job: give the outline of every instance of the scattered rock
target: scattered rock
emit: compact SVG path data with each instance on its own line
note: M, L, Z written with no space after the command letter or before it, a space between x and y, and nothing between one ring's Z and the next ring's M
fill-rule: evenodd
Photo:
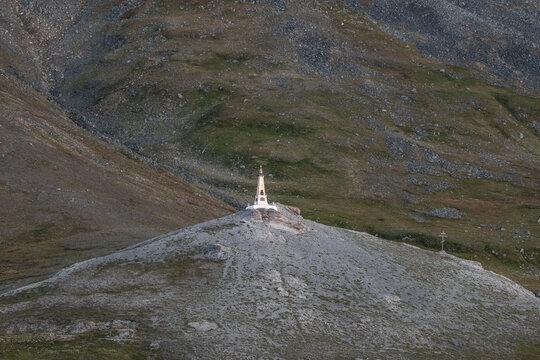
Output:
M202 257L207 259L218 260L225 260L229 258L231 254L231 249L225 246L218 244L210 244L204 246L201 250L202 256L195 256L196 259Z
M458 219L462 218L462 214L458 209L452 208L437 208L439 209L434 209L430 211L426 212L426 214L432 216L441 218L452 219Z
M416 222L423 223L427 222L427 220L423 217L417 214L413 213L408 213L408 217L416 221Z
M301 213L301 212L300 208L292 206L286 205L285 206L285 207L296 215L300 215Z
M217 329L218 325L216 323L203 320L204 321L194 322L189 322L188 325L198 331L205 332L206 332Z

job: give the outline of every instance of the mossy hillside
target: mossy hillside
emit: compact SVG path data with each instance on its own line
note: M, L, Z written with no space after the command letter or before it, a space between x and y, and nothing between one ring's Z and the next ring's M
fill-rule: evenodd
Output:
M63 214L52 218L53 222L38 223L29 215L25 221L27 231L18 231L16 236L9 236L4 239L3 246L4 250L0 255L0 261L5 269L0 280L0 284L26 277L49 275L53 271L66 265L65 258L71 258L73 262L83 260L88 253L93 253L93 245L87 244L82 248L66 247L60 240L82 234L95 232L95 229L90 228L82 220ZM94 247L100 247L99 245L94 243Z
M7 359L19 360L36 359L34 358L47 359L94 359L98 358L117 359L146 359L151 352L148 344L144 341L128 342L121 343L105 338L108 336L114 336L114 333L105 333L97 331L77 336L73 339L68 340L47 338L51 334L45 334L40 337L29 335L5 336L0 339L1 343L0 356Z
M312 219L380 234L425 234L434 238L442 230L478 257L483 259L485 243L496 244L515 254L521 247L531 249L538 245L533 211L523 209L521 204L538 205L530 197L537 187L533 177L538 167L532 159L538 155L538 135L533 124L540 114L537 98L519 95L509 89L490 85L469 70L424 58L414 47L383 32L370 20L348 10L339 2L320 6L331 14L328 21L315 18L318 27L337 35L332 50L326 50L324 35L312 31L322 39L321 55L304 61L302 49L295 48L295 42L305 34L292 32L284 43L281 33L283 21L277 16L268 21L268 33L255 33L249 17L256 4L245 7L234 3L212 6L207 14L201 14L196 5L165 2L132 18L111 24L107 30L127 40L122 47L109 51L99 74L105 90L96 92L92 108L102 115L101 131L109 132L136 151L170 166L186 168L234 204L244 204L249 201L254 169L262 163L268 176L271 199L299 206ZM420 147L432 150L451 163L471 165L498 175L494 178L468 179L467 171L442 168L427 157ZM448 182L453 189L425 192L424 187L408 183L407 175L428 177L432 182ZM463 219L445 219L425 215L430 209L452 207L464 213ZM439 174L411 174L408 163L432 166ZM509 222L507 233L487 230L482 225L500 227L501 218ZM91 62L80 70L80 77L93 78L95 65ZM390 136L415 144L392 148L387 144ZM523 239L515 238L514 230L524 226L532 232ZM340 58L346 57L351 66L331 71ZM513 198L496 195L507 185L513 192ZM410 217L411 212L425 218L426 222L419 222ZM74 83L65 82L66 89L79 86L75 77ZM235 26L225 26L226 20L235 18ZM300 16L295 24L298 29L305 19ZM481 202L473 201L488 188ZM512 255L513 262L522 263L523 259ZM212 12L222 16L225 22L219 22ZM500 161L486 161L485 155Z

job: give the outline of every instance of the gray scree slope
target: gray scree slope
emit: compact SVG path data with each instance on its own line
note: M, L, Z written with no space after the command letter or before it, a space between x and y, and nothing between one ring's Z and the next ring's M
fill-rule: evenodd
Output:
M0 334L36 334L53 332L67 340L84 332L112 327L118 329L111 341L148 341L150 351L174 358L246 358L261 357L308 358L350 357L405 358L483 356L515 356L520 347L538 346L540 302L532 293L503 277L483 269L476 263L398 243L383 240L370 235L327 226L304 220L291 208L279 205L279 212L264 210L244 211L155 238L113 254L79 263L58 273L48 280L0 295Z

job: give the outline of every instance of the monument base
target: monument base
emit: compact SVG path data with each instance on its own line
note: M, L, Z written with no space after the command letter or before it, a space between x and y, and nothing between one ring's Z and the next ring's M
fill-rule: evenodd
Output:
M248 210L255 209L271 209L277 211L277 207L274 205L251 205L245 208Z

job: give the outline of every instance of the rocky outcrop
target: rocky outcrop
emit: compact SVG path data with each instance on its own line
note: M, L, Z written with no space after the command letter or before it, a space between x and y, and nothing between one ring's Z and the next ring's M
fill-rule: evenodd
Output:
M302 233L308 230L307 226L300 220L299 222L300 208L278 204L278 211L263 209L252 210L247 214L250 219L260 221L274 228L297 233Z
M428 215L433 216L441 218L454 219L459 219L462 217L462 213L457 209L453 208L436 208L425 213Z

